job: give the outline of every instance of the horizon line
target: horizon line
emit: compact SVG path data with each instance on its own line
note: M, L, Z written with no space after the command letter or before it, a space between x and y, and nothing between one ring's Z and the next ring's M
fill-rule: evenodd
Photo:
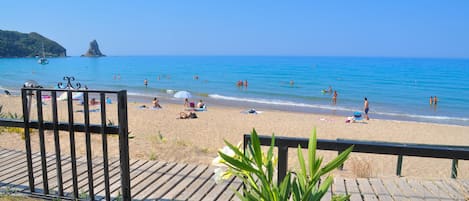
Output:
M423 56L376 56L368 55L370 56L362 55L293 55L283 54L285 55L279 54L266 55L246 54L121 54L111 55L105 54L104 58L105 57L121 57L136 56L136 57L140 56L144 57L155 56L162 56L175 57L179 56L196 57L333 57L356 58L392 58L415 59L456 59L465 60L469 59L469 57L448 57L443 56L439 57ZM81 57L81 55L68 55L65 57ZM88 57L91 58L100 58L98 57ZM55 57L58 58L60 57Z

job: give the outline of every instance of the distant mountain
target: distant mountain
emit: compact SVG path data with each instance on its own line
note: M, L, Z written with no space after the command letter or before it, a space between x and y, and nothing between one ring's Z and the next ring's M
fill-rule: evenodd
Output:
M28 34L15 31L10 31L0 30L0 57L29 57L42 56L43 53L42 46L44 43L44 50L46 57L66 57L66 49L56 42L49 39L37 33L33 32Z

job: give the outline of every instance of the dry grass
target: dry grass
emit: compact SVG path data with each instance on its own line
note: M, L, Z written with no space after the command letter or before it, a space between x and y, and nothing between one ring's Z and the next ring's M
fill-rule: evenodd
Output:
M357 177L362 178L368 178L373 177L373 170L370 162L366 160L357 157L350 159L350 165L352 173Z
M0 195L0 201L40 201L41 199L30 198L25 196L20 196L4 195Z

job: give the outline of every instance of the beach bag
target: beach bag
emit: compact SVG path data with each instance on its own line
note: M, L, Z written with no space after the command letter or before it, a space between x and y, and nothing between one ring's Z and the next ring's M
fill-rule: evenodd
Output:
M196 113L190 113L189 118L197 118L197 117Z
M195 106L194 102L190 102L190 104L189 104L191 108L194 108Z

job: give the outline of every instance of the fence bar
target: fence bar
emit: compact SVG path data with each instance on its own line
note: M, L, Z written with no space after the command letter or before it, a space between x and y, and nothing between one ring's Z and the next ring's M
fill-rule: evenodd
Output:
M86 145L87 165L88 180L89 198L90 200L94 200L94 195L93 174L92 156L91 143L91 138L89 130L90 121L89 102L89 94L88 92L84 92L84 97L83 95L84 101L84 115L85 131Z
M278 184L280 184L282 182L286 175L287 170L288 158L288 146L282 145L281 144L278 148Z
M58 126L58 130L61 131L69 131L70 127L76 132L84 132L84 128L85 126L86 125L77 123L73 125L69 125L68 123L60 123L59 121ZM0 126L6 126L11 127L24 128L24 121L11 119L4 119L0 118ZM118 134L118 126L107 126L105 132L108 134ZM101 125L94 125L90 124L89 129L90 133L101 133ZM50 122L44 122L42 127L46 130L53 130L54 123ZM29 120L28 125L30 129L36 129L39 127L37 121L30 121Z
M49 194L48 181L46 154L45 145L45 141L43 123L43 116L42 99L42 95L41 91L36 91L37 114L38 122L38 129L40 145L41 160L42 168L42 174L43 182L44 194Z
M131 199L130 179L129 162L129 157L128 134L128 126L127 103L127 90L123 90L118 92L118 110L119 132L119 143L120 155L121 177L121 185L122 197L124 201L130 201Z
M106 117L106 112L105 93L101 91L100 96L101 116L101 133L102 141L103 157L104 167L103 171L104 171L105 192L105 200L111 200L110 193L109 172L108 156L107 139L107 135L105 131L107 126Z
M78 190L77 171L76 157L75 142L75 137L74 130L72 126L69 126L70 149L71 157L72 171L73 191L73 196L74 200L79 198L78 194L79 194ZM68 114L68 117L69 125L73 125L74 123L73 106L72 91L67 91Z
M58 130L58 118L57 97L57 92L55 91L51 91L52 114L53 120L53 127L54 137L55 147L56 157L57 181L58 193L59 197L64 195L63 190L62 169L61 159L60 138Z
M400 177L403 175L401 175L402 165L403 157L402 155L398 155L397 165L396 170L396 175Z
M452 161L452 165L451 178L456 179L457 177L458 161L457 159L453 159Z
M30 135L29 118L30 104L27 103L29 99L29 103L32 101L32 91L30 90L22 89L21 92L22 96L23 116L24 125L25 141L27 160L28 173L29 181L29 187L31 192L35 192L34 176L32 162L31 144Z

